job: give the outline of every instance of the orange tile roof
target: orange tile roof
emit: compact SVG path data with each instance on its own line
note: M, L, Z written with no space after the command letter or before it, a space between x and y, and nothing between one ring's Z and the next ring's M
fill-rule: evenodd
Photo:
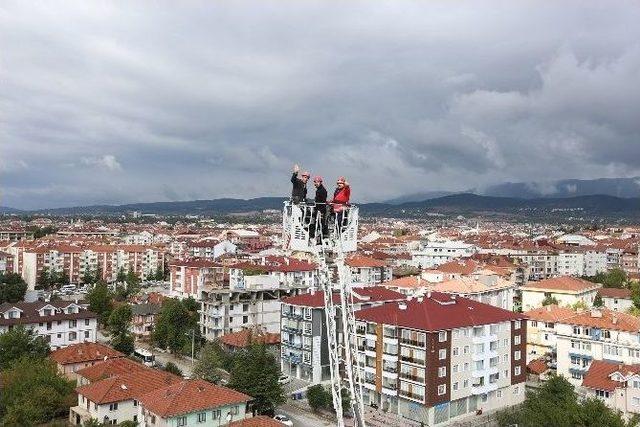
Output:
M50 354L50 358L60 365L101 361L111 358L121 358L125 356L124 354L102 344L89 342L84 342L77 344L71 345L54 351Z
M562 276L560 277L545 279L535 282L530 282L521 288L523 290L549 290L570 293L578 293L601 287L602 285L582 279L569 276Z
M353 268L363 268L384 267L388 266L386 262L378 259L363 256L359 255L354 255L356 256L349 257L345 260L345 264Z
M283 424L267 416L261 415L232 422L227 426L231 427L282 427Z
M256 343L269 345L280 344L280 333L269 333L258 331L254 331L247 329L238 332L226 334L219 338L221 342L228 346L242 348L246 347L252 343Z
M169 386L157 389L141 397L140 400L145 409L163 418L173 417L178 415L246 402L252 399L250 396L228 388L216 385L200 379L184 380Z
M613 373L618 372L625 376L632 374L636 374L640 373L640 365L627 365L597 360L593 360L583 379L582 385L587 388L601 390L613 391L617 388L623 387L623 383L612 379L610 377Z
M395 288L417 288L426 286L430 283L425 280L420 278L420 276L407 276L398 278L385 282L381 283L380 286Z
M454 260L440 265L435 269L444 273L457 274L468 275L474 272L477 267L478 267L478 263L470 259L461 259L457 260Z
M136 370L127 374L106 378L77 388L76 392L95 403L102 404L134 399L140 400L142 396L150 391L159 389L178 382L182 380L182 378L167 372L145 367L145 369Z
M570 318L566 319L563 323L568 323L574 325L587 326L599 328L603 329L616 330L636 333L640 332L640 318L626 313L614 311L604 308L601 309L581 312Z
M545 359L535 359L528 364L527 367L528 372L539 375L547 371L549 368L544 360Z
M90 382L94 382L106 378L128 374L134 371L148 369L145 365L125 357L121 358L110 359L82 369L75 372L80 376L85 378Z
M561 307L557 305L553 304L526 311L524 314L530 320L546 322L559 322L576 315L576 312L570 308L566 307Z
M630 299L632 293L630 289L622 288L601 288L598 292L602 298L607 298Z

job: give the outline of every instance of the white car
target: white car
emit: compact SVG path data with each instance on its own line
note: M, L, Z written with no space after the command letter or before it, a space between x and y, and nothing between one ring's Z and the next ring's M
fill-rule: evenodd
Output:
M277 414L272 418L275 420L279 422L284 425L288 426L293 427L293 423L291 419L285 415L281 414Z
M281 375L278 380L278 383L282 385L283 385L287 384L291 382L291 378L289 376L285 375Z

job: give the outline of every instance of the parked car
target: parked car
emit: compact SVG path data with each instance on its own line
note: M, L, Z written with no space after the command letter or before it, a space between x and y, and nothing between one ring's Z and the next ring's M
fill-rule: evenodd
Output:
M275 420L287 426L293 427L293 423L291 419L287 416L282 414L277 414L272 418Z
M289 376L285 375L281 375L278 380L278 383L282 385L287 384L291 382L291 378Z

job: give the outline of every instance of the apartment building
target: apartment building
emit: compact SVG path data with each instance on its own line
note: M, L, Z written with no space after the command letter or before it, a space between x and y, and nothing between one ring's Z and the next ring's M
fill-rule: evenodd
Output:
M577 312L575 315L558 322L555 326L557 346L557 373L566 376L574 385L580 385L592 362L604 360L624 364L635 364L640 363L640 342L639 338L640 324L640 318L624 313L603 308Z
M196 241L188 241L186 244L186 257L191 258L198 258L210 260L215 260L221 256L227 254L235 254L237 250L237 246L229 241L227 240L220 241L216 239L203 239Z
M557 324L575 315L575 311L567 307L561 307L557 305L548 305L524 312L525 317L528 319L527 336L527 363L542 357L546 357L550 363L555 363L557 354L556 330Z
M561 306L571 306L579 302L584 304L587 307L591 307L598 292L602 285L571 276L554 277L536 282L530 282L526 285L521 287L522 297L522 306L523 310L529 310L543 306L543 301L547 298L554 298Z
M579 248L571 248L573 249L560 251L557 256L557 274L561 276L575 276L580 277L585 275L585 253Z
M535 245L524 248L509 249L497 251L498 254L505 255L527 266L528 280L535 281L557 276L558 274L558 252L552 248L545 246L540 246Z
M604 307L605 307L611 310L625 312L633 306L632 293L631 289L621 288L601 288L598 293L602 299Z
M183 298L193 297L194 299L199 300L201 296L201 292L207 287L211 287L222 286L224 279L224 267L220 264L210 260L202 259L191 259L187 260L174 260L169 263L170 279L170 292L172 297Z
M348 281L349 279L354 286L374 286L390 280L393 278L393 268L384 261L374 258L357 255L346 258L345 264L348 268L349 276Z
M16 326L21 325L32 330L39 336L43 337L49 344L52 350L83 342L96 342L97 318L96 314L83 308L76 303L68 301L56 301L54 302L30 302L6 303L0 304L0 334L5 332Z
M14 258L12 254L0 251L0 274L5 273L13 273L14 271Z
M190 426L215 427L229 424L235 421L243 420L251 414L246 412L247 404L252 397L231 389L213 384L200 379L186 380L160 388L144 395L141 399L138 408L138 415L141 425L162 427L167 426Z
M621 262L620 266L627 275L637 275L640 273L639 266L639 255L638 246L626 248L622 254L620 262Z
M281 337L281 368L282 372L296 378L312 383L316 383L330 379L328 346L324 305L324 294L321 290L283 299L282 304L280 333ZM401 294L379 286L354 288L354 311L390 302L404 300L405 296ZM339 302L339 294L333 296L335 302Z
M421 243L420 248L411 252L412 259L411 264L422 269L431 268L458 258L466 258L470 257L478 251L477 247L471 244L457 241L447 240L445 241L426 241Z
M70 408L69 420L72 425L81 425L93 418L106 425L110 424L116 425L125 421L132 421L137 422L141 421L138 409L141 398L157 389L162 389L172 384L178 383L183 379L167 372L141 366L126 373L108 377L82 385L75 389L78 396L78 405Z
M109 359L120 358L124 358L125 355L103 344L91 342L81 342L83 343L74 344L55 350L49 356L56 364L60 373L65 375L70 379L75 380L77 376L76 372L84 368L95 365L97 363L101 363Z
M587 397L594 397L600 399L608 406L616 411L620 411L627 420L635 415L640 415L640 366L606 361L593 361L583 379L582 386L587 392Z
M269 333L280 333L281 299L302 294L317 283L317 272L315 264L287 257L266 257L254 262L243 262L229 267L229 284L224 286L205 286L201 293L201 312L200 323L205 339L214 340L222 335L247 329L259 329Z
M72 283L81 283L85 274L95 274L98 270L102 275L102 279L113 283L120 271L127 272L131 270L142 279L164 269L164 252L157 247L140 245L93 245L84 247L66 244L57 244L23 248L22 257L21 274L32 291L43 270L67 275Z
M363 382L365 403L377 405L385 410L427 425L446 425L475 415L479 410L486 411L499 409L522 402L525 396L526 362L526 323L523 315L464 298L434 292L420 298L394 303L390 303L356 312L359 360L364 372Z

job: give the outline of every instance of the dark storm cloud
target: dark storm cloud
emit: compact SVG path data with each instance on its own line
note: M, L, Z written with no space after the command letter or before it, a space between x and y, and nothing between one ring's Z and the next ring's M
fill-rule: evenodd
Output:
M463 189L503 181L531 181L568 178L640 175L640 28L640 7L634 2L334 2L73 2L20 2L4 2L0 9L0 204L28 208L45 206L287 194L288 170L295 161L330 180L346 174L358 200L377 200L402 194L434 189Z

